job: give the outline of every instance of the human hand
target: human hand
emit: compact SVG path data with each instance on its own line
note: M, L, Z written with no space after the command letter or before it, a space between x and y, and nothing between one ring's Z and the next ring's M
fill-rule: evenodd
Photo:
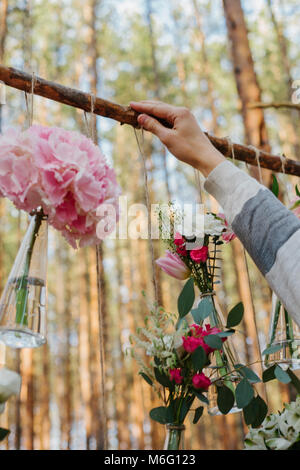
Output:
M201 171L205 177L220 163L226 159L223 156L211 143L199 126L193 114L187 108L177 107L158 101L143 101L139 102L130 102L131 108L140 113L138 117L138 122L140 126L156 135L161 141L175 157ZM171 128L166 127L155 118L162 119L170 124Z

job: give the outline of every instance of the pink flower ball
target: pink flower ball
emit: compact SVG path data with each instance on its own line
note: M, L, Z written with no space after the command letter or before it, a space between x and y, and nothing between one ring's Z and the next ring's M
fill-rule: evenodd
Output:
M29 212L41 206L48 217L49 223L59 230L73 247L96 244L102 240L96 234L97 225L103 218L98 209L104 204L110 204L115 212L115 223L118 219L118 198L120 194L120 189L117 183L114 170L107 165L106 160L99 147L84 135L59 128L34 125L24 132L11 130L0 136L0 195L7 197L19 208ZM114 227L112 223L110 233Z

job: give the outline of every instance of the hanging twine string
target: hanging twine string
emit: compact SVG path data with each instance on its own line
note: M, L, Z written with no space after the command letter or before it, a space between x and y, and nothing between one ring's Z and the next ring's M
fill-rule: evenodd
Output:
M199 198L199 203L202 204L203 204L202 186L201 182L200 173L195 167L194 170L194 174L196 183L196 187L198 192Z
M158 306L159 301L158 288L158 284L156 274L155 264L154 247L153 241L151 235L151 212L150 195L148 181L148 175L146 165L145 147L144 134L144 128L141 129L141 143L138 137L137 131L134 127L134 132L137 144L139 151L140 158L142 165L142 171L144 180L145 196L148 215L148 235L149 245L151 256L152 276L152 280L154 291L155 301Z
M260 153L261 153L259 149L254 146L250 145L248 147L252 149L255 153L256 160L258 169L259 176L259 180L262 185L263 183L262 172L260 162Z
M104 439L103 446L105 451L108 447L107 436L107 424L106 401L105 378L105 360L104 337L104 327L105 329L104 320L103 307L101 296L101 271L100 267L101 263L101 253L100 246L99 243L96 247L96 259L97 281L98 316L99 326L100 357L101 392L100 402L101 410L101 415L103 420L104 432ZM90 122L88 123L86 112L84 112L84 117L89 136L93 141L95 145L98 145L95 129L95 124L96 118L94 111L95 95L91 94L90 97L91 101Z
M31 89L28 97L28 92L24 92L25 94L25 100L27 117L28 127L31 127L33 122L34 104L34 92L36 81L36 76L34 72L32 72Z

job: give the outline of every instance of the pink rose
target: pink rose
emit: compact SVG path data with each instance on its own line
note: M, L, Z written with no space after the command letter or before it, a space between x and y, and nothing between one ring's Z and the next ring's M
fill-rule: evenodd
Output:
M190 251L190 255L191 259L197 263L203 262L203 263L207 261L208 255L208 247L204 245L200 248L196 248L196 249Z
M206 392L211 384L211 380L202 372L200 373L198 373L193 376L192 381L194 388L199 389Z
M182 383L183 379L182 374L181 376L182 369L180 368L169 369L170 379L171 381L175 381L176 384L180 385Z
M156 262L160 268L164 271L169 275L177 279L183 280L188 278L191 274L190 270L176 253L172 253L167 249L164 257L160 257Z
M220 213L216 215L218 217L222 219L223 219L224 223L227 228L222 234L222 239L227 243L231 241L236 238L236 236L235 234L229 226L224 214Z
M185 244L185 240L179 232L176 232L174 240L174 244L177 246L181 246Z

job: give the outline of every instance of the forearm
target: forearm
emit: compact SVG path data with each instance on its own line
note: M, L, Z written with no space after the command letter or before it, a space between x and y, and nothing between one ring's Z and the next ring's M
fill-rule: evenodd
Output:
M265 276L274 291L298 324L300 324L300 290L298 284L300 273L300 220L293 214L266 188L245 173L227 161L221 163L209 174L205 184L206 190L215 197L224 210L226 216L234 231L260 270Z

